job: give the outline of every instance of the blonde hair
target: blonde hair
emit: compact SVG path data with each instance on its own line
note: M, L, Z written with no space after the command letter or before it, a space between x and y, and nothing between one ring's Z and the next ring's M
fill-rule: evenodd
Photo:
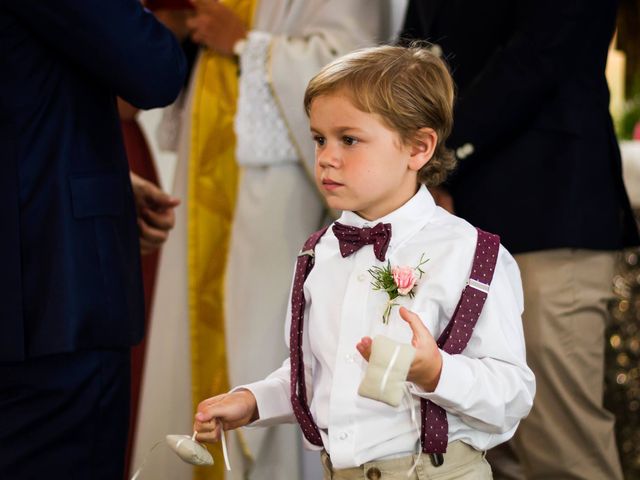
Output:
M413 43L409 47L393 46L380 46L359 50L338 59L323 68L308 84L304 99L305 110L309 116L311 104L316 97L341 91L348 95L356 108L364 112L378 114L387 126L398 133L403 143L408 144L416 141L419 129L426 127L431 128L437 133L438 139L433 157L418 171L418 181L429 186L441 185L456 165L455 155L445 146L445 141L450 134L453 122L454 86L446 63L428 49L428 43Z

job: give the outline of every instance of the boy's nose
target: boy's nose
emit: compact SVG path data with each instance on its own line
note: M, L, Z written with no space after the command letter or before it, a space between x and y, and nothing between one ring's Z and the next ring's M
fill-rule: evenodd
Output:
M325 148L318 152L317 153L319 165L323 167L336 167L339 165L340 161L335 148L331 148L328 144Z

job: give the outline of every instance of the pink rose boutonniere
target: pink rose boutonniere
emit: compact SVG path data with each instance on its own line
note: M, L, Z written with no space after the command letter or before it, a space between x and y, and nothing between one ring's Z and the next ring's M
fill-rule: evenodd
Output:
M384 291L388 294L389 298L383 313L383 323L387 325L392 308L398 305L396 299L401 296L408 296L412 299L415 295L415 289L417 281L421 278L424 273L422 267L430 259L425 259L422 253L417 267L403 266L391 266L389 261L385 267L374 266L367 271L374 277L372 283L373 290L380 290Z
M397 286L398 294L401 295L406 295L410 293L414 287L417 280L416 273L415 269L406 266L402 267L396 266L391 269L392 276L394 281Z

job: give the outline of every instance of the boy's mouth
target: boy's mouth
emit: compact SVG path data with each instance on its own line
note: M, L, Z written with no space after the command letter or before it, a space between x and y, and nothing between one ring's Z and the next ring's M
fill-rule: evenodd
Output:
M322 179L322 187L327 190L333 190L339 187L343 186L344 185L340 183L329 179Z

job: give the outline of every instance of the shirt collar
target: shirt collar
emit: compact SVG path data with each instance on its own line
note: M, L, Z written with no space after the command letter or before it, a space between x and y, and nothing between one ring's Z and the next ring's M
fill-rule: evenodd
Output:
M354 212L345 210L337 221L343 224L358 227L372 227L379 223L390 223L392 227L391 249L408 238L423 227L435 213L436 205L431 195L426 187L422 185L414 196L399 208L380 218L375 220L366 220Z

